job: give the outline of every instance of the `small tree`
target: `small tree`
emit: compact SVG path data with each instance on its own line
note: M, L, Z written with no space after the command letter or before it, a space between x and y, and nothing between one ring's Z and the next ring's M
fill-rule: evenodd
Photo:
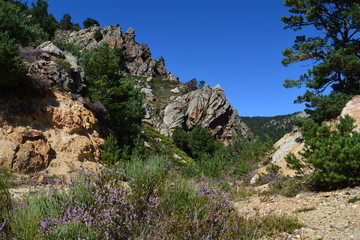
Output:
M92 101L97 101L102 103L108 111L108 122L116 134L118 139L128 143L137 135L144 114L144 110L142 106L142 94L139 88L136 88L133 81L123 80L117 73L119 66L119 60L116 55L114 49L110 49L107 43L105 41L98 49L94 49L86 52L82 58L82 63L86 72L89 89L88 95Z
M303 129L302 133L305 141L305 144L302 152L300 152L301 159L296 158L294 154L287 155L285 159L291 168L297 171L298 174L304 174L303 168L308 167L314 171L309 177L315 187L326 188L337 187L346 185L360 183L360 133L354 131L355 126L354 123L356 121L347 115L340 118L340 123L336 125L336 130L331 130L331 127L323 123L321 126L312 120L305 121L303 124Z
M70 30L71 28L72 23L71 22L71 17L69 13L66 13L66 15L65 13L60 21L60 29L63 30Z
M48 36L51 40L54 37L56 29L58 28L59 24L56 20L53 15L48 13L48 5L49 7L48 1L44 0L37 0L36 4L32 2L32 8L30 12L31 14L31 20L34 24L38 24L48 35Z
M65 13L60 21L60 23L59 25L61 30L68 30L77 31L81 29L79 25L80 24L73 24L71 21L71 17L69 13Z
M83 24L84 28L89 28L95 26L100 26L99 22L97 20L90 18L86 18L88 19L84 20Z

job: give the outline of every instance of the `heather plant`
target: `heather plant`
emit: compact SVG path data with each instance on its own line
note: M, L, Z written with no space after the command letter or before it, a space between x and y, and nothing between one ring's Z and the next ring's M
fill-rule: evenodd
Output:
M19 50L19 55L22 60L22 61L32 63L36 61L40 58L41 54L45 52L44 51L40 49L27 49L23 48L20 46L18 50Z
M345 186L351 184L356 184L360 183L360 177L359 173L360 169L360 134L355 131L354 119L347 115L345 117L341 117L339 122L334 130L329 126L324 123L320 126L312 120L303 122L303 129L302 133L305 141L305 144L302 152L300 152L301 159L299 159L293 154L287 155L285 159L291 168L295 170L300 174L305 174L305 168L309 168L313 170L309 178L314 187L323 188L329 188Z
M13 238L20 239L250 239L268 236L277 231L292 231L299 226L296 220L283 217L257 217L251 220L241 216L234 208L229 194L222 191L216 191L208 187L206 178L202 178L200 183L190 182L178 176L169 173L165 158L160 156L154 156L147 159L132 159L127 166L123 166L119 163L111 169L105 166L97 173L85 170L80 171L79 176L69 181L67 190L59 190L50 185L51 191L31 196L8 215L6 225L10 231L0 231L7 240Z

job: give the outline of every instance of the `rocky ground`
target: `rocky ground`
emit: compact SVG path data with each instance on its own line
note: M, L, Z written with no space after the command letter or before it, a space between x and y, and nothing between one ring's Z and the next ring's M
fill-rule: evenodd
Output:
M318 239L360 239L360 187L340 190L335 191L318 193L312 192L308 192L302 193L292 198L288 198L281 196L253 196L241 201L235 203L236 208L247 216L261 216L269 214L291 216L297 217L304 226L291 234L282 234L277 239L309 239L313 240Z

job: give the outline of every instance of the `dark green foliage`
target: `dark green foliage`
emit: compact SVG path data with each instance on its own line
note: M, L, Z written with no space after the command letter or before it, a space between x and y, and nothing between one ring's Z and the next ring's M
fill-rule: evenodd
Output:
M60 25L59 26L61 30L70 30L71 28L72 23L71 22L71 18L70 14L66 13L66 15L65 13L60 21Z
M109 124L123 144L123 142L131 143L133 138L138 134L140 125L144 114L144 110L142 106L142 94L139 88L136 88L133 81L127 80L118 75L117 72L119 65L119 59L116 57L114 49L110 49L107 43L103 43L98 49L91 50L83 54L82 61L81 61L87 75L87 79L89 90L88 95L92 101L97 101L103 104L107 110L109 115L108 118Z
M192 79L185 83L186 92L188 92L193 91L198 89L198 80L196 78L192 78Z
M89 28L93 26L100 26L99 22L97 20L90 18L86 18L88 19L84 20L83 24L84 28Z
M285 159L289 164L292 169L296 170L300 174L304 174L304 168L307 167L312 168L314 172L310 175L310 180L315 187L324 188L328 188L345 186L349 184L356 184L360 183L360 133L354 131L355 126L354 123L356 121L347 115L345 117L341 117L339 124L336 125L336 129L332 130L330 126L323 124L321 126L310 120L304 123L302 132L305 142L304 150L300 152L301 160L297 159L294 154L287 155Z
M110 136L106 138L103 145L103 149L100 156L101 162L108 165L113 165L120 161L122 159L121 157L121 153L122 151L119 146L118 143L115 138L111 135Z
M176 128L174 132L172 137L175 144L186 152L190 156L195 158L199 158L203 154L208 154L212 155L216 149L215 141L208 130L200 126L196 126L193 130L189 132L185 132L182 128Z
M65 13L60 21L59 26L61 30L68 30L77 31L81 29L79 25L77 24L72 23L71 21L71 17L69 13Z
M94 39L98 42L100 42L103 38L103 36L100 29L98 29L94 34Z
M292 131L294 125L293 118L297 113L285 115L279 115L271 117L262 117L258 116L254 117L240 117L250 129L254 136L258 136L261 141L265 141L267 136L271 138L273 142L276 142L287 133Z
M198 88L203 88L201 87L205 86L205 81L201 80L200 82L199 80Z
M36 3L32 3L32 8L30 11L31 17L31 21L34 25L37 24L48 34L48 38L51 39L54 37L55 32L59 25L59 24L56 20L53 15L48 13L48 7L49 5L47 0L37 0Z
M14 39L19 42L24 46L32 45L36 45L46 40L47 39L47 35L42 28L38 25L33 23L27 16L26 12L17 4L9 2L0 1L0 26L1 32L6 32L10 38Z
M353 95L341 93L337 93L333 92L328 95L315 95L308 91L305 95L309 94L308 95L309 103L306 103L306 107L305 112L308 113L315 122L320 123L323 121L333 119L340 115L342 110L346 104L353 96Z
M13 39L10 38L7 33L0 32L0 86L1 88L14 86L19 83L25 80L25 77L27 72L27 68L22 62L18 55L19 51L18 50L18 46Z
M87 76L87 81L92 85L102 85L99 83L94 83L106 75L110 82L105 84L112 84L116 85L116 81L111 81L118 76L116 76L116 72L118 68L118 64L119 60L115 54L115 51L112 49L110 49L107 43L103 43L99 48L85 52L82 58L82 64L86 72ZM101 94L105 94L106 89L102 87L98 90L100 90Z
M321 97L327 88L331 87L333 92L349 95L355 95L360 93L360 44L358 36L359 25L360 5L358 1L347 1L337 0L333 1L293 0L286 0L284 5L291 8L290 12L294 14L289 17L282 17L282 21L286 24L285 28L290 28L294 30L300 30L304 27L308 26L312 26L322 34L317 37L298 36L293 47L282 51L286 58L281 62L286 66L295 62L310 60L314 63L312 69L308 70L308 74L302 74L298 80L286 80L284 86L287 87L299 87L304 84L309 89L303 96L299 96L295 102L300 103L307 102L308 112L317 119L325 119L339 111L340 103L337 106L327 110L322 117L322 112L330 102L334 102L343 97L336 94L329 95L327 98Z

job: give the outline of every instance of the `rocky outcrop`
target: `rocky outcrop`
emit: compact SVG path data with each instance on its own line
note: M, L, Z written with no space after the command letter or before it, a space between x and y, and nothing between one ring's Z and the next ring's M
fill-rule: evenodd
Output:
M198 125L208 129L218 140L222 141L226 144L230 143L233 137L238 133L249 139L252 137L249 129L241 120L236 110L234 109L226 98L223 89L218 85L212 88L206 84L203 88L190 92L182 96L177 97L174 101L167 105L163 111L161 116L157 118L151 118L154 114L154 110L151 106L151 102L147 104L146 108L149 118L144 120L148 123L156 128L162 133L168 136L172 134L176 127L181 127L187 130L191 130Z
M89 49L97 47L104 42L107 42L111 48L117 49L121 49L123 56L123 60L125 63L125 70L132 75L154 77L160 77L167 80L174 81L178 81L178 79L165 69L165 63L163 57L157 60L152 57L149 47L144 44L140 44L135 41L135 32L133 28L129 28L125 33L121 32L121 27L112 25L107 27L101 28L95 26L90 28L70 33L67 37L63 37L63 41L67 41L69 43L77 45L84 49Z
M33 63L29 63L30 65L29 75L41 79L48 81L52 85L54 85L61 89L75 93L80 93L85 87L84 81L85 75L83 68L78 64L78 59L70 53L62 51L51 42L49 41L44 43L37 47L37 49L43 51L40 57L41 59Z
M99 134L100 130L95 117L93 113L85 108L81 100L73 99L71 94L55 90L52 94L42 99L38 99L31 102L33 113L24 115L20 112L13 112L11 108L24 104L23 100L13 99L11 103L0 100L0 107L1 111L0 120L0 165L10 168L13 172L25 174L41 171L46 169L52 174L56 174L65 175L73 171L82 165L93 166L94 168L99 160L100 149L99 148L103 141Z
M94 114L84 106L85 101L79 94L84 86L83 81L83 72L75 57L68 53L63 52L51 43L47 42L39 46L40 54L36 61L26 62L29 66L28 80L41 84L45 84L47 88L45 94L35 96L30 93L26 98L14 94L0 98L0 166L8 167L14 173L27 174L45 170L48 170L50 174L67 175L82 166L95 168L99 159L100 147L104 140L100 137L100 127Z

